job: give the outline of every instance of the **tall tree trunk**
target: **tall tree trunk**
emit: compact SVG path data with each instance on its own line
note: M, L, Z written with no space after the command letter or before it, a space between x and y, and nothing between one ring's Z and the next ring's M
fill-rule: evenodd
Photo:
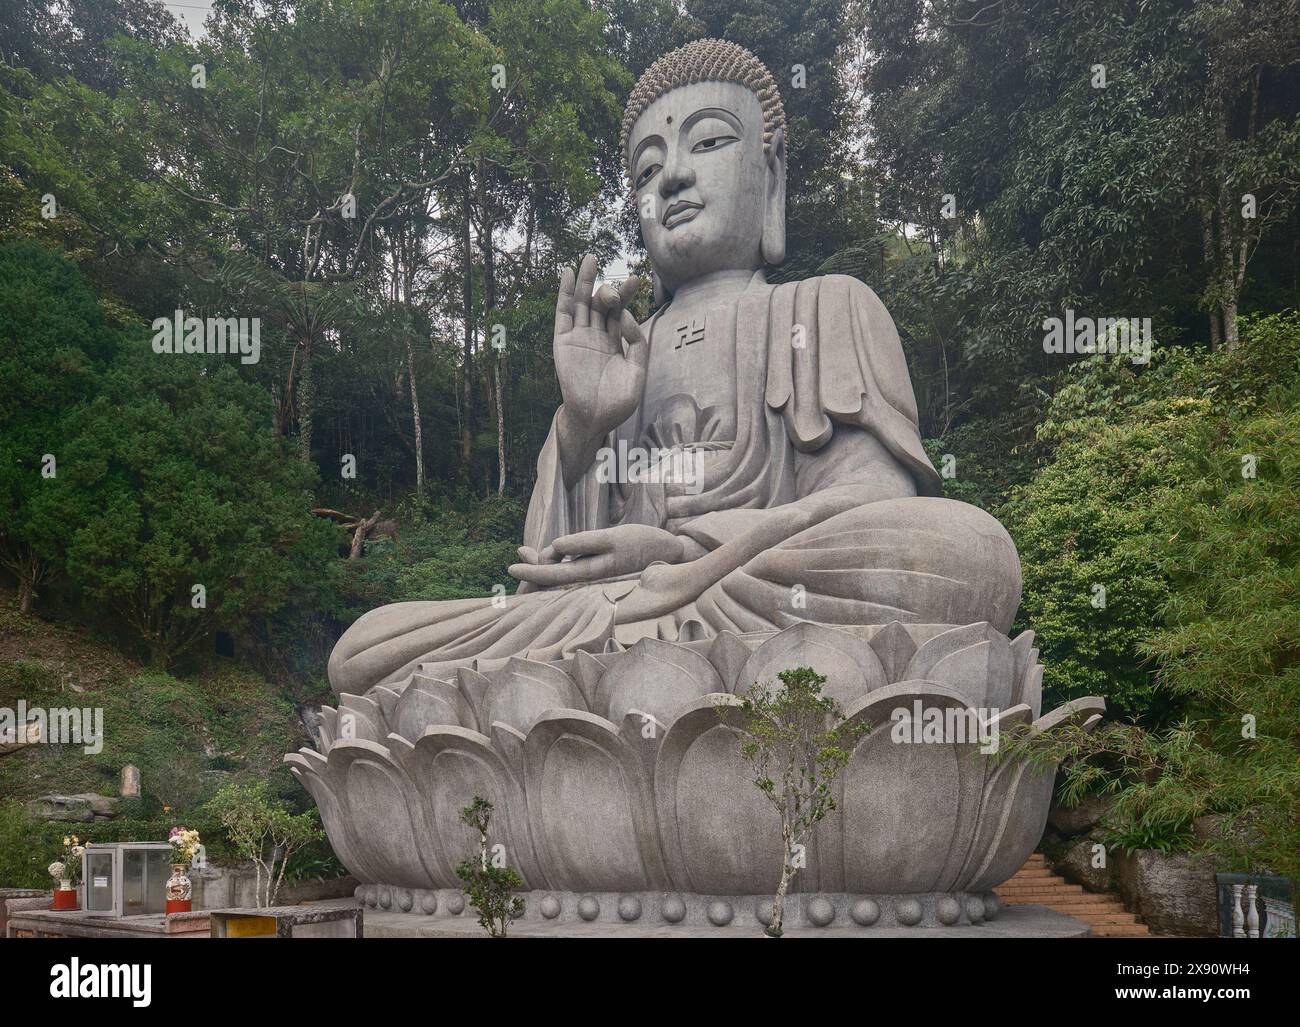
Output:
M400 299L409 307L413 289L419 243L408 247L406 231L403 227L394 238L392 249L394 265L391 293L394 304ZM418 398L417 379L411 333L407 330L404 335L413 426L416 473L416 495L422 497L424 490L424 474L421 415Z
M1217 248L1214 225L1214 209L1210 200L1202 196L1198 206L1202 225L1203 257L1206 268L1216 268L1218 264ZM1217 351L1222 344L1221 325L1221 314L1218 302L1209 305L1208 315L1211 351Z
M1219 307L1222 319L1222 336L1225 349L1230 351L1236 347L1238 340L1237 314L1241 284L1244 279L1244 262L1239 275L1234 252L1234 243L1231 225L1235 207L1226 186L1220 191L1220 201L1217 213L1219 254L1218 270L1219 274ZM1243 242L1243 262L1245 257L1245 246Z
M498 483L497 490L498 495L504 495L506 480L506 464L505 425L503 399L503 384L504 358L503 354L498 354L494 371L495 400L497 420Z
M463 472L468 475L471 469L474 429L474 395L473 352L474 330L473 303L473 256L471 242L471 221L472 211L469 173L467 169L462 176L462 229L464 334L463 349L463 373L464 377L463 398L464 409L461 442L461 453Z
M313 427L314 403L314 377L312 359L311 338L307 337L302 340L302 352L300 364L298 391L298 444L300 460L310 464Z
M412 341L408 332L406 338L406 351L413 421L416 470L416 496L422 496L424 491L424 475L421 414L419 406L416 373Z
M484 299L488 328L495 355L493 366L493 396L495 409L497 433L498 476L497 489L498 496L504 494L506 475L505 425L503 395L504 351L505 337L498 334L495 319L498 315L495 277L494 216L487 195L480 161L478 180L478 196L482 227L480 241L484 271Z

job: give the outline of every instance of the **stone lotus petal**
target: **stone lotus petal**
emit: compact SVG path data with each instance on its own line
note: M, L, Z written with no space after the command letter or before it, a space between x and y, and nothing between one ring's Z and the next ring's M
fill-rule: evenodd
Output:
M704 695L725 690L719 674L705 657L681 645L646 638L637 642L622 659L605 670L597 684L591 707L615 724L621 723L630 709L635 709L665 720L692 701Z
M376 702L367 697L354 695L346 695L341 698L338 711L336 733L340 741L367 740L380 743L387 733L382 711Z
M451 724L477 729L477 720L473 709L463 693L452 682L417 673L413 675L394 705L390 723L392 732L412 742L419 738L427 726L434 724Z
M465 796L480 796L492 802L498 813L494 818L492 844L504 846L505 860L519 871L527 887L544 887L547 881L535 856L527 816L523 785L489 737L461 726L437 726L428 728L414 744L396 735L391 736L392 752L417 787L429 820L430 832L428 858L437 887L457 888L456 866L479 846L478 834L459 821L459 810L468 804Z
M1046 824L1056 767L1036 766L1023 762L1004 762L993 769L985 789L985 801L975 846L965 871L975 889L990 889L1015 873L1036 846ZM1098 721L1091 716L1105 711L1104 699L1089 697L1067 703L1032 724L1031 731L1040 733L1067 721L1082 721L1094 727Z
M539 717L528 732L524 747L525 784L533 836L549 877L557 888L569 890L628 891L660 890L667 887L654 813L652 784L641 757L609 720L577 710L553 710Z
M884 892L926 892L961 888L958 872L972 840L982 799L984 768L977 755L978 738L960 742L896 741L897 733L913 739L911 731L895 732L895 711L906 711L909 722L917 701L926 709L966 712L967 704L960 690L929 682L904 680L864 697L845 711L848 721L867 728L835 785L840 816L826 824L819 837L830 872L839 875L823 886L827 890L870 894Z
M318 727L323 748L327 751L333 745L337 735L338 712L335 708L327 707L321 707L319 711L320 717Z
M920 646L903 673L905 679L941 682L953 688L966 699L968 705L988 709L1004 709L1012 705L1015 662L1007 638L986 622L951 629L935 636Z
M510 658L501 667L481 673L468 669L461 669L458 674L460 688L472 706L478 725L490 725L499 721L525 732L537 717L550 709L585 709L585 703L580 691L571 677L556 665L519 658Z
M342 790L330 780L326 757L314 751L304 749L299 753L289 754L284 757L292 775L304 786L317 805L328 840L335 853L349 870L363 880L378 880L379 869L367 857L365 847L354 838L346 811Z
M801 622L776 633L753 652L732 684L732 690L738 694L745 692L756 683L776 683L778 672L791 668L806 666L815 668L828 679L823 692L843 705L887 683L885 672L875 651L866 641L850 633L810 622Z
M336 850L342 860L346 850L362 869L361 879L410 888L428 888L435 882L432 867L423 860L434 840L414 785L386 746L365 739L336 742L322 763L310 763L317 784L334 800L320 809L331 841L341 838L343 851ZM293 767L306 785L303 762Z
M860 925L975 922L997 911L988 891L1016 871L1041 837L1051 796L1052 772L981 753L978 732L937 742L902 742L897 711L936 710L975 729L1029 724L1038 733L1070 720L1092 729L1105 707L1100 699L1077 700L1040 719L1042 669L1028 632L1011 641L985 624L954 626L897 624L857 631L800 623L776 633L734 635L683 644L650 640L550 663L515 658L459 672L455 684L418 672L383 695L345 696L338 712L322 711L321 732L325 756L306 749L285 759L316 801L338 857L363 882L362 901L385 908L455 914L465 906L453 868L477 848L477 838L457 820L458 810L478 794L494 803L493 836L531 889L527 917L631 918L656 915L666 922L721 923L758 916L779 875L781 847L777 820L739 753L736 692L792 666L811 665L830 678L828 691L864 731L834 786L838 811L815 830L791 901L810 924L825 925L842 911Z
M729 894L738 891L773 892L779 879L782 851L779 828L768 802L753 786L753 773L740 755L736 729L740 698L724 694L699 698L677 714L659 748L654 771L655 806L662 835L664 856L673 887L680 891L705 894ZM748 880L752 888L735 889L734 883Z

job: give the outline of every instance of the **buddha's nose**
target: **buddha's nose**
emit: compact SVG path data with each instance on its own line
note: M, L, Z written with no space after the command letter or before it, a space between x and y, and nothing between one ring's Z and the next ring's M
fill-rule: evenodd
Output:
M660 175L659 191L662 197L666 199L679 192L694 185L695 177L693 169L687 161L683 161L675 150L667 157L665 165Z

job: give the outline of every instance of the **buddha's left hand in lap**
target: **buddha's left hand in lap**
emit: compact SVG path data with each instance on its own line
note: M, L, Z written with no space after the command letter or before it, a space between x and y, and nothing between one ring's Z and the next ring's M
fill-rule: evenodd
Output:
M652 563L677 563L688 558L689 541L660 528L641 524L625 524L561 536L539 553L525 547L519 550L523 562L509 566L509 573L523 584L520 588L554 588L609 579L639 572Z

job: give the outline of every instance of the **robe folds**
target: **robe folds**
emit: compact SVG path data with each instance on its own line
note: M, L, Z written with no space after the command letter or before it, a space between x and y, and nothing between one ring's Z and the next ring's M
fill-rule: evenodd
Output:
M606 439L608 452L637 448L688 454L698 476L650 475L648 481L612 481L594 464L569 488L562 477L554 423L539 458L523 543L539 551L561 535L626 523L652 524L688 538L707 556L684 567L694 587L676 607L640 621L618 617L618 604L641 586L638 576L499 597L393 604L365 614L346 632L331 655L329 675L336 693L362 693L374 685L398 683L419 668L438 676L459 667L521 655L545 661L603 649L612 636L627 645L647 636L671 641L706 638L723 631L774 631L800 620L843 626L906 621L954 625L984 621L1008 631L1018 606L1021 580L1015 548L1001 524L977 508L939 497L941 483L920 442L915 399L896 328L879 298L857 279L835 275L773 286L758 272L739 298L709 316L710 331L724 337L734 355L735 411L702 410L686 396L651 412L643 405ZM667 345L655 314L644 328L654 361Z

